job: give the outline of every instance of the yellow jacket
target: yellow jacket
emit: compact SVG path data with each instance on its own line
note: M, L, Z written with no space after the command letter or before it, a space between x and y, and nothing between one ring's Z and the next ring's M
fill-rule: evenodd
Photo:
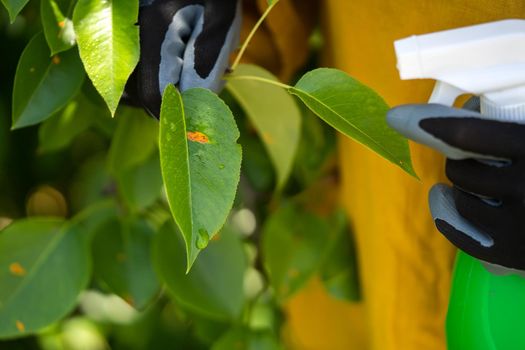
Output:
M363 147L341 136L340 141L340 165L342 172L342 201L346 208L356 236L364 299L362 303L354 305L335 301L326 295L319 282L315 281L287 305L288 318L287 335L292 348L319 350L357 349L390 350L430 350L446 348L444 329L454 254L454 249L435 229L428 210L427 193L431 185L444 179L444 160L440 155L417 145L411 145L413 161L421 182L417 181ZM414 34L420 34L506 18L525 17L525 2L518 0L433 0L425 1L403 0L321 0L324 35L327 41L326 54L328 64L346 71L381 94L391 106L406 103L426 102L432 87L431 81L400 81L397 71L392 41ZM298 1L287 0L282 3L289 7L294 2L299 9Z

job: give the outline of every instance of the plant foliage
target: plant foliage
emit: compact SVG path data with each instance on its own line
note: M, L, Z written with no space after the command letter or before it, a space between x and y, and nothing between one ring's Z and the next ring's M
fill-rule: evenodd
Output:
M35 349L79 349L77 333L82 332L96 349L157 349L173 347L202 349L281 349L282 306L314 278L319 278L333 297L348 301L359 298L356 261L348 226L330 193L336 194L335 143L337 130L414 176L406 141L385 125L387 105L375 92L343 72L325 68L306 72L295 85L287 85L261 67L239 64L241 53L233 64L234 72L225 76L227 87L220 96L202 88L180 92L172 85L164 91L160 123L141 110L120 104L126 82L139 60L138 1L118 0L2 0L5 10L0 8L0 43L2 50L0 113L0 348L12 348L29 341ZM274 0L249 37L278 3Z

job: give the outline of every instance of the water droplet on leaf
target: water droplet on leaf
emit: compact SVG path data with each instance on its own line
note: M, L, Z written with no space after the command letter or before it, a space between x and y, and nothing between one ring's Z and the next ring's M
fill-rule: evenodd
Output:
M198 232L196 243L196 247L199 249L203 249L206 248L209 242L209 235L207 230L203 229L199 229Z

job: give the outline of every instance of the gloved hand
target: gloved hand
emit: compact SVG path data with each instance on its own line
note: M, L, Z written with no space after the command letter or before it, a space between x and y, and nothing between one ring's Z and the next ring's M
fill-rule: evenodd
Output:
M142 107L159 119L162 94L168 84L177 85L181 91L195 87L202 87L218 92L223 86L222 77L228 67L230 54L238 47L242 12L240 0L140 0L139 19L138 24L140 28L140 62L128 81L123 99L124 103Z
M446 174L455 187L439 184L434 186L430 193L430 208L437 228L451 242L469 255L493 264L515 269L525 270L525 125L486 119L476 112L463 109L457 109L435 104L407 105L392 109L388 114L388 124L402 134L415 141L430 146L447 156Z

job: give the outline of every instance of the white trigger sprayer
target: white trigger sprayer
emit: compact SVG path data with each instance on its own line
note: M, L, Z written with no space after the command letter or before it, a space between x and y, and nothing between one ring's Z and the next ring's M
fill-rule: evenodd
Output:
M437 82L429 102L442 104L451 106L459 95L468 93L480 96L481 112L489 118L508 121L525 122L525 20L512 19L494 22L418 36L414 36L399 40L394 43L398 62L397 66L402 79L435 79Z

